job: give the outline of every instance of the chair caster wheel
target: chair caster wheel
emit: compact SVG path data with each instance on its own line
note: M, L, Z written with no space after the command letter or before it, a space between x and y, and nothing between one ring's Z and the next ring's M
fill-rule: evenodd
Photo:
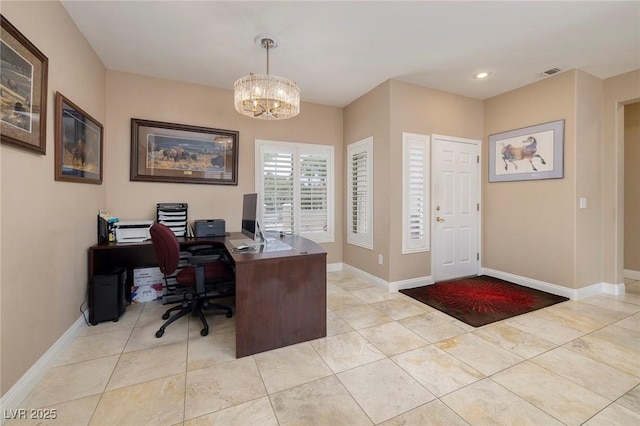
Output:
M200 332L201 336L207 336L208 334L208 329L202 329Z
M233 314L230 310L229 312L227 312L225 316L227 317L225 318L230 318L234 315Z
M118 322L119 320L119 318L117 318L112 321L114 322Z
M165 313L162 315L162 319L165 320L169 319L170 315L169 313Z
M161 329L157 331L155 335L157 339L158 338L159 338L163 336L164 332L165 331Z

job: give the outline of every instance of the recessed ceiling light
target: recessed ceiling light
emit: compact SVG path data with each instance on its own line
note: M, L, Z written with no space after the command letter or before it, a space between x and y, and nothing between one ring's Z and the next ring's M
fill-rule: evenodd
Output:
M488 76L492 74L488 72L480 72L472 76L476 79L483 79L488 77Z

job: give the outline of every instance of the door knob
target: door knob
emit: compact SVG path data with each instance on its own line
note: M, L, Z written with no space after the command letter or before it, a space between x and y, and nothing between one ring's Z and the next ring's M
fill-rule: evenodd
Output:
M439 222L443 222L446 220L438 216L437 218L436 216L436 221Z

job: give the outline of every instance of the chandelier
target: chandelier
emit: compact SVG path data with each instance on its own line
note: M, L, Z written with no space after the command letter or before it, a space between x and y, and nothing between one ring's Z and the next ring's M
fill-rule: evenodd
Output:
M266 50L267 63L266 74L251 74L237 80L234 84L234 103L236 111L244 115L258 119L271 120L287 119L298 115L300 111L300 89L296 83L287 79L269 74L269 51L278 47L278 42L275 37L267 35L260 35L255 38L255 43Z

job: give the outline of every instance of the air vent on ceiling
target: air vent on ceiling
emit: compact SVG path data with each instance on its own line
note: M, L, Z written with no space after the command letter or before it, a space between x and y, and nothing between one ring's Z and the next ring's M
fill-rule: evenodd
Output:
M561 71L559 68L551 68L551 69L544 71L540 74L547 76L550 76L555 74Z

